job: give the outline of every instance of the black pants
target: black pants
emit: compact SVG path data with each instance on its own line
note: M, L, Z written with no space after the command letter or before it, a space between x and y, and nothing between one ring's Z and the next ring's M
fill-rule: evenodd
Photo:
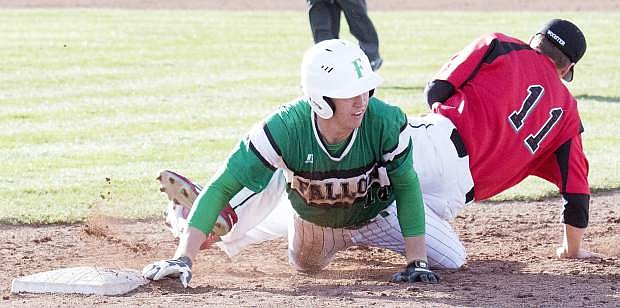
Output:
M315 43L325 40L339 38L340 22L341 11L344 12L351 33L359 42L360 47L366 54L371 61L379 58L379 47L378 36L373 24L367 13L367 6L365 0L306 0L309 7L309 19L312 32Z

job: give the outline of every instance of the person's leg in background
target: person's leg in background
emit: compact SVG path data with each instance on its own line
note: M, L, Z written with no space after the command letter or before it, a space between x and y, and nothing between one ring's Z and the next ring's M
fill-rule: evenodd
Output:
M365 0L336 0L337 3L343 11L350 29L351 34L358 40L360 47L367 55L371 63L371 67L376 71L381 67L383 61L379 54L379 39L375 28L367 13L367 6Z
M330 39L335 39L339 37L341 8L332 0L306 0L308 5L308 13L310 25L313 37L315 43Z

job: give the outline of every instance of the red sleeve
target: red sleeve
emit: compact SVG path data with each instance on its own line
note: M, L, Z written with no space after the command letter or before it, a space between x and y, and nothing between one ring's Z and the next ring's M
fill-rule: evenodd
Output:
M434 79L443 80L450 82L457 89L461 87L478 68L488 50L491 45L492 41L496 39L495 34L485 34L475 40L451 58L440 70L437 74Z
M588 174L589 168L588 162L582 147L581 135L577 135L565 143L556 150L555 155L551 156L548 160L542 163L532 174L554 183L560 189L560 193L581 194L589 194Z

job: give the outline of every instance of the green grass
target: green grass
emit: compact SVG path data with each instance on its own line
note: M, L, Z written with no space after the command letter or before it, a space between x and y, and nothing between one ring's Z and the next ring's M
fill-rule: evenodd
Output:
M298 70L302 54L312 43L305 12L124 11L120 10L0 10L0 31L2 68L0 74L0 223L48 223L81 221L93 211L120 217L145 218L160 215L165 201L153 179L160 168L172 168L205 183L226 157L230 149L256 121L269 114L277 105L288 102L300 94ZM545 20L558 16L571 19L581 26L588 38L588 53L577 66L575 82L568 86L578 98L585 127L584 142L590 162L592 188L597 189L620 188L620 137L617 121L620 116L620 51L614 43L620 19L620 14L588 12L554 14L527 12L442 13L428 12L373 12L372 16L380 35L384 65L380 72L387 80L377 94L386 100L399 105L409 114L424 112L426 108L422 100L422 87L449 57L481 33L495 31L509 33L526 40ZM553 193L556 189L540 181L528 180L497 199L536 198ZM353 39L347 32L342 37Z

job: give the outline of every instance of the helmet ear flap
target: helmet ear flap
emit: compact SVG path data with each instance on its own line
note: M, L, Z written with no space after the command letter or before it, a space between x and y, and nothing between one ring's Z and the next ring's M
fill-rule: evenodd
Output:
M333 113L334 111L335 113L335 109L336 109L334 104L332 98L326 97L328 96L323 96L323 100L329 105Z
M329 103L321 96L308 96L307 98L313 111L320 117L324 119L330 119L333 115L334 111Z

